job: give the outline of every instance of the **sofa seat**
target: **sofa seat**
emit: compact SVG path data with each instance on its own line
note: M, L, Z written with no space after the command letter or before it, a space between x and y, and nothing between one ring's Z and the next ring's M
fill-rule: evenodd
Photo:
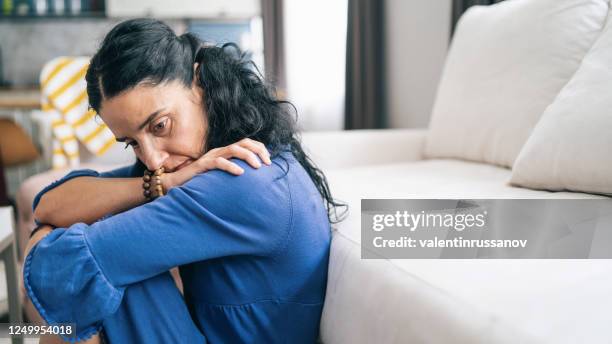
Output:
M328 287L320 334L324 343L583 343L599 343L608 329L607 312L612 306L608 291L612 289L612 260L485 260L455 260L399 259L361 260L360 255L360 199L365 198L444 198L448 199L513 198L604 198L600 196L578 193L537 191L508 186L511 170L490 165L454 160L419 160L331 169L326 171L334 197L349 203L350 211L346 220L337 225L332 243Z
M571 192L555 192L539 191L510 186L508 183L511 173L509 169L491 165L457 160L434 159L351 167L347 167L325 170L334 197L350 204L350 216L344 221L340 223L338 229L352 238L356 240L360 237L360 199L365 198L374 199L378 198L385 199L395 198L406 199L422 199L431 198L454 199L501 199L548 198L552 199L567 198L581 199L590 198L607 198L603 196Z

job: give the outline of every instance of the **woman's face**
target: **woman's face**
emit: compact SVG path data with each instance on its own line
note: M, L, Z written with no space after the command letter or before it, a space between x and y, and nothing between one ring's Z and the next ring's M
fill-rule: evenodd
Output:
M178 81L174 81L157 85L141 84L112 98L103 100L100 109L100 115L118 140L132 146L136 155L146 166L150 171L164 166L166 172L173 172L196 160L204 153L207 128L205 108L202 103L203 97L201 88L195 86L188 88Z

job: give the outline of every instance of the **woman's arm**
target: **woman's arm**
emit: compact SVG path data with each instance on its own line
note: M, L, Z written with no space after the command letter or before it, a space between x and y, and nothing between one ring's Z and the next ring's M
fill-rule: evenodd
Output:
M40 223L50 224L57 227L66 227L79 222L90 224L106 215L119 213L137 206L145 202L145 198L142 192L142 178L104 178L83 176L71 179L48 191L42 195L39 202L34 211L34 218Z
M141 177L123 178L99 178L103 173L96 176L82 176L71 178L64 182L43 193L35 204L34 217L39 223L51 224L56 227L66 227L79 222L90 224L105 216L119 213L143 204L146 200L143 194ZM270 163L269 153L261 143L250 139L246 139L229 146L211 150L195 162L176 172L165 174L162 180L165 192L175 187L181 185L195 175L214 169L220 169L236 175L243 173L242 168L226 159L235 157L246 161L254 168L261 166L255 154L266 164ZM125 168L117 174L127 176L129 169Z

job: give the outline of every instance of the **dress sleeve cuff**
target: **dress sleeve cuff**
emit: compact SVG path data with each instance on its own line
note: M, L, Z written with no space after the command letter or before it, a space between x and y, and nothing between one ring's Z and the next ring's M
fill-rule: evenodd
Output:
M83 232L88 225L80 223L66 229L56 229L43 238L30 252L24 261L24 284L27 294L43 319L48 325L67 324L76 324L75 337L62 337L70 342L86 340L100 331L103 319L117 310L122 300L124 289L113 286L101 270L95 258L90 251Z

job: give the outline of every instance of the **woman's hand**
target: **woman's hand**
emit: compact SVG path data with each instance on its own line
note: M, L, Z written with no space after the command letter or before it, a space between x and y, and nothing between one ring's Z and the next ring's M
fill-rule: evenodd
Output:
M245 161L254 168L262 167L259 158L267 165L271 165L270 155L263 143L250 139L246 138L245 139L225 147L212 149L207 152L197 160L185 167L177 171L165 174L162 180L163 186L166 192L172 188L181 185L197 174L205 172L214 169L219 169L235 175L239 175L245 172L242 168L228 159L237 158Z

